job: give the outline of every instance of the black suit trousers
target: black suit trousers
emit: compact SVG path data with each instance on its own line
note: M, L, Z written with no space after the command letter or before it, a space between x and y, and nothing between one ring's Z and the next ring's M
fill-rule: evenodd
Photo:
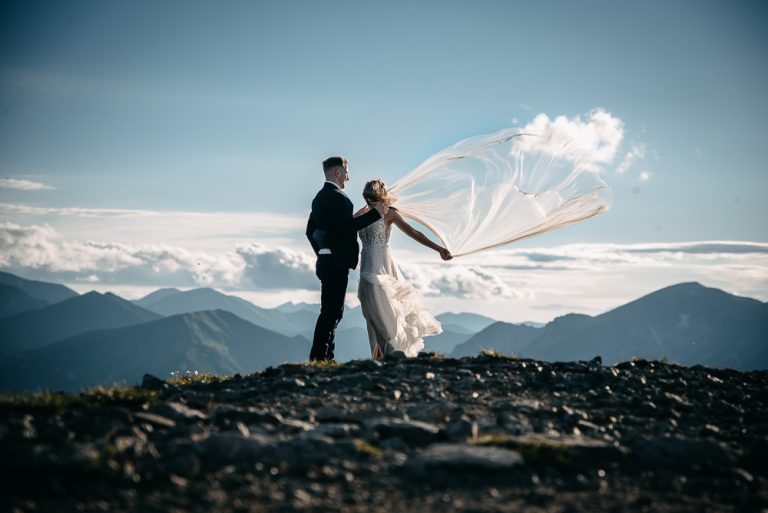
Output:
M321 310L315 328L312 348L310 354L310 360L332 360L334 356L335 344L334 345L335 330L343 315L344 302L348 281L349 269L338 267L332 255L319 255L316 264L316 274L321 282Z

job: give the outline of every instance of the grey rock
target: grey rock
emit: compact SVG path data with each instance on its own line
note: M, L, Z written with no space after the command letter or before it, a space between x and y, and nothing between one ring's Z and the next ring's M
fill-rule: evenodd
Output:
M272 425L277 425L282 423L283 419L281 415L275 413L262 411L253 407L242 407L225 404L214 407L211 411L210 416L216 425L224 426L233 425L237 422L242 422L247 425L257 424Z
M336 439L351 437L360 431L360 427L358 424L346 423L340 423L336 424L326 424L313 428L310 432L318 435L325 436Z
M289 433L301 433L313 430L315 426L311 423L298 419L288 418L284 418L281 424L281 428L285 431Z
M575 436L555 434L550 435L533 434L509 438L505 445L516 449L528 455L530 459L529 463L536 463L545 465L556 464L564 464L578 466L590 466L619 461L623 459L628 453L627 449L604 440Z
M711 439L693 439L678 437L662 437L642 441L632 446L632 453L641 461L648 464L655 464L669 466L676 468L684 468L694 464L703 465L719 468L733 465L736 459L725 444Z
M152 390L160 390L168 387L167 383L161 379L153 375L146 373L148 374L144 374L140 387L145 389Z
M516 451L504 448L479 446L464 444L442 443L444 444L435 444L423 450L409 462L410 469L416 474L425 475L434 470L445 470L463 472L492 472L507 471L516 467L523 465L524 461L521 455Z
M446 421L451 413L456 409L456 405L452 402L444 401L443 402L427 403L417 405L412 407L407 410L408 417L415 420L433 423L442 423Z
M394 351L392 352L387 354L384 358L385 361L398 361L407 358L404 352L402 351Z
M150 411L166 417L176 421L190 421L199 420L204 421L209 418L206 414L199 410L191 408L179 402L168 401L160 403L152 407Z
M409 421L398 418L383 417L368 420L365 424L371 438L381 440L398 437L410 446L415 447L427 445L436 441L439 433L439 428L433 424L419 421Z
M498 421L499 425L507 432L514 435L523 435L531 433L533 430L526 416L519 414L508 412L504 412L499 416Z
M449 440L458 442L476 438L478 433L478 428L477 424L466 417L463 417L449 424L446 429L446 435Z
M394 438L389 438L380 443L380 447L387 450L392 451L406 452L410 450L408 444L399 437L392 437Z
M315 413L315 421L322 423L343 423L358 422L360 421L357 415L345 411L337 407L325 406L318 409Z
M164 416L155 413L140 411L142 412L136 412L132 415L138 419L145 422L157 427L162 427L171 428L175 426L176 422Z
M304 464L325 463L331 458L351 454L356 451L354 443L337 442L331 438L322 435L305 433L300 436L279 443L274 451L273 456L276 461Z
M275 447L276 443L272 438L262 435L254 434L246 437L235 433L216 433L202 440L193 443L192 447L204 463L217 467L229 464L246 464L254 461Z
M359 360L347 365L351 365L355 367L360 370L379 370L384 364L379 360L367 359L365 360Z

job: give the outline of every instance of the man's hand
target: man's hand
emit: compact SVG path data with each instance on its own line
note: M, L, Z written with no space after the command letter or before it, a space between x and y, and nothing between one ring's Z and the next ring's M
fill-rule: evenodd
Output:
M380 214L382 218L388 213L389 207L385 203L381 202L371 203L374 207Z
M439 251L441 258L445 261L451 260L453 257L449 250L445 248L441 248Z

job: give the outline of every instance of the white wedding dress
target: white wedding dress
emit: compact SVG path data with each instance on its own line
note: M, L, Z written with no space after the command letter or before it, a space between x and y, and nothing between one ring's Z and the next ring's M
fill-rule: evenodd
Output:
M381 219L358 232L362 245L360 276L358 293L363 315L366 320L372 357L378 359L394 351L403 351L408 357L416 356L424 347L423 337L442 333L441 325L431 314L418 291L412 286L400 278L392 257L389 243L392 225Z

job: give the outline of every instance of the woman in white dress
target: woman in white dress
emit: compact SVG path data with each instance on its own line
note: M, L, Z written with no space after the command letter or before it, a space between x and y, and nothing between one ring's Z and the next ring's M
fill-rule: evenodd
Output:
M409 225L395 208L390 206L389 211L383 218L358 232L362 245L360 279L358 293L363 315L366 320L372 356L376 360L394 351L402 351L408 356L416 356L424 347L423 337L442 333L440 323L432 316L420 295L411 285L400 278L393 260L389 244L392 225L396 225L408 236L439 253L443 260L449 260L453 257L447 249L433 242L421 232ZM389 196L387 186L380 180L371 180L365 184L363 195L368 205L354 215L361 215L367 212L373 203L384 202L391 205L395 199Z

